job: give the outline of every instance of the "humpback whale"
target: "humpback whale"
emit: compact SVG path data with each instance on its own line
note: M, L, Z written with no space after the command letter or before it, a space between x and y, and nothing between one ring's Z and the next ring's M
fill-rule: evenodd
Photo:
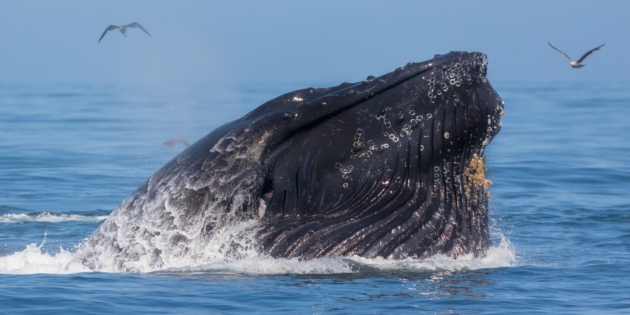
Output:
M221 126L187 148L154 174L122 203L81 246L73 258L96 270L134 271L172 266L174 260L188 258L203 260L217 253L227 260L251 252L273 257L309 259L327 256L385 257L390 259L423 258L439 253L455 257L469 253L482 257L491 244L488 228L489 181L486 177L484 150L501 128L504 103L486 78L487 56L477 52L451 52L423 62L411 62L384 75L328 88L307 88L284 94L263 104L241 118Z

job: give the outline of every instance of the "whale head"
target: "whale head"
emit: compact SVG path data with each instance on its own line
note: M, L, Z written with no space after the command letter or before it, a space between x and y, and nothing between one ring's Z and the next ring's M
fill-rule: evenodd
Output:
M122 203L84 244L75 257L91 268L101 269L110 264L114 270L136 270L140 264L157 268L168 266L169 259L182 256L207 257L209 251L234 252L246 247L276 257L299 257L306 259L331 255L394 258L427 257L439 252L454 257L466 253L482 255L489 246L488 219L489 181L486 177L484 150L500 129L504 103L486 79L487 59L483 53L451 52L423 62L411 62L384 75L328 88L307 88L287 93L265 103L239 119L221 126L189 147L159 170ZM227 242L219 246L218 239Z

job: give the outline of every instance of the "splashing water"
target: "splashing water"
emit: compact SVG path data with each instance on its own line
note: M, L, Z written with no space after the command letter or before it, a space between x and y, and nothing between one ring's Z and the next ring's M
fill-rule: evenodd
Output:
M151 269L147 266L137 266L139 272L200 273L228 273L273 275L274 274L326 274L357 273L366 267L386 271L424 272L447 271L451 272L515 266L517 262L514 250L509 240L500 235L501 240L499 244L489 249L484 257L475 257L471 254L461 256L456 259L440 254L435 255L426 259L417 259L409 258L401 260L391 260L380 257L376 258L350 257L325 257L309 260L274 258L246 250L242 255L242 259L231 260L209 249L207 257L163 257L164 261L168 262L163 268ZM27 245L25 249L7 256L0 257L0 274L36 274L40 273L61 274L88 272L93 271L73 259L74 253L61 247L57 253L48 253L43 250L46 238L38 245L34 243ZM114 268L107 268L104 272L113 272Z
M0 274L39 274L43 273L54 274L64 274L86 272L92 271L80 264L72 263L73 253L60 247L59 253L51 254L44 252L42 248L46 242L46 233L44 239L40 245L33 243L29 244L23 251L17 252L7 256L0 257Z

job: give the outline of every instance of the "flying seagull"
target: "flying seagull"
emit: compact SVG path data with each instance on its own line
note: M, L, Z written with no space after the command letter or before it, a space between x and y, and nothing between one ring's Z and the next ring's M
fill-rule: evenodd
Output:
M151 37L150 33L146 30L143 26L136 22L134 22L127 25L111 25L106 28L102 35L99 39L99 43L106 34L108 31L116 29L120 30L120 31L126 38L126 32L127 28L131 27L133 28L137 27L139 28L146 33Z
M588 56L595 51L599 49L606 44L603 44L595 48L590 50L584 54L581 58L576 61L572 60L567 54L561 51L548 42L549 45L555 50L559 52L569 59L571 67L575 68L579 68L584 66L586 66L580 63Z
M189 144L185 139L177 138L176 139L172 139L164 142L163 145L170 147L173 147L178 144L181 143L187 147L189 146Z

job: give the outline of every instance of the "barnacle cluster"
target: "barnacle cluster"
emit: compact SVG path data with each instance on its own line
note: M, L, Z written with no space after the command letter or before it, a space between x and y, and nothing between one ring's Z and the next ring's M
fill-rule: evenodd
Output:
M490 194L487 188L492 185L492 181L487 179L486 178L487 173L486 169L485 156L481 156L481 158L478 154L474 154L468 166L464 171L464 175L466 178L466 182L465 189L467 196L470 196L473 191L479 191L480 188L490 199Z

